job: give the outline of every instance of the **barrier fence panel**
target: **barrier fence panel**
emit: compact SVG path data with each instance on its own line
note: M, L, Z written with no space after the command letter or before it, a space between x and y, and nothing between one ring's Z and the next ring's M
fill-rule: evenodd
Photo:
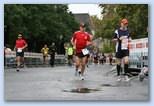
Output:
M42 53L35 53L29 52L25 52L24 55L24 65L27 67L33 67L46 66L50 66L50 56L49 54L46 60L47 61L45 65L43 62L43 57ZM4 62L5 68L12 67L10 68L15 68L16 66L16 53L13 51L9 53L5 53L4 60L5 64ZM64 65L66 63L65 58L65 56L63 55L55 55L55 65Z
M148 38L140 38L142 39L137 39L132 41L130 44L130 54L129 59L130 63L129 61L130 68L134 68L141 69L145 66L148 67Z

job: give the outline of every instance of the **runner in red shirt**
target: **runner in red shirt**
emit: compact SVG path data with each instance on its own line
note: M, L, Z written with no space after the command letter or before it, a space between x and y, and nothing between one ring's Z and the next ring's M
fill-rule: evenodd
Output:
M72 40L71 38L71 42L75 49L76 57L76 76L78 71L79 73L79 74L82 80L84 80L84 76L82 75L84 75L85 65L86 65L89 54L89 51L86 49L87 45L91 44L91 35L89 33L85 32L85 26L82 22L82 24L80 24L80 30L75 32L73 35Z
M18 34L18 40L17 38L15 46L16 54L17 68L17 72L18 72L20 67L21 67L22 64L23 66L24 60L24 50L27 46L27 45L26 41L22 38L22 34Z

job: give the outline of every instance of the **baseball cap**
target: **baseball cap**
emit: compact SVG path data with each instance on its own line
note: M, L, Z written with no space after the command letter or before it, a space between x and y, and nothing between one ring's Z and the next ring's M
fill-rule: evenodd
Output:
M128 20L124 18L124 19L121 20L121 23L126 24L128 24Z

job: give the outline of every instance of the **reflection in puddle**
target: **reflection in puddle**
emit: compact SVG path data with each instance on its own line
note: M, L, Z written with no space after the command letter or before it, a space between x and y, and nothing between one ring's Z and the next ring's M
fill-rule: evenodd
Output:
M101 91L99 89L95 89L83 88L75 88L77 89L65 90L62 91L66 92L79 93L90 93L96 91Z

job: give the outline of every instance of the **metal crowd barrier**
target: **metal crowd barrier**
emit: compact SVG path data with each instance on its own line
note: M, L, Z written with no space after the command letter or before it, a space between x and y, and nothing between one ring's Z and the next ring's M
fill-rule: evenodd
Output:
M130 54L129 59L130 68L134 68L141 69L145 66L148 66L148 52L146 51L142 52L135 52Z
M50 56L49 54L46 60L46 64L43 63L43 57L42 53L35 53L29 52L25 52L24 55L24 65L27 67L37 67L42 66L40 67L45 66L50 66ZM14 68L16 67L16 54L13 50L12 52L5 54L4 59L5 59L4 62L5 68L9 67ZM55 55L55 65L62 65L66 64L66 60L64 55Z

